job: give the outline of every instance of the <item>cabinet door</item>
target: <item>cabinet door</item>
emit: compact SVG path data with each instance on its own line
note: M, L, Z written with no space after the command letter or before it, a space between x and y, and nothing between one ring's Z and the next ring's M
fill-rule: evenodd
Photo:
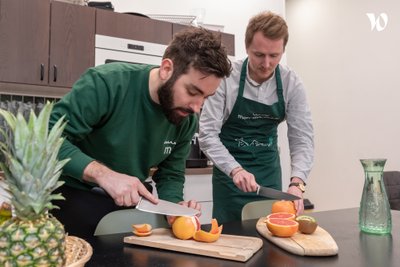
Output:
M150 19L145 17L118 13L105 10L97 9L96 22L96 34L98 34L115 37L129 39L146 42L162 44L167 44L170 42L172 33L172 23Z
M94 66L95 28L95 9L91 8L54 1L51 5L50 38L50 53L49 76L49 84L53 86L67 87L71 87L74 83L87 68Z
M235 56L235 44L234 35L232 34L220 32L221 36L221 40L222 42L225 46L227 50L227 54L230 56ZM178 32L189 26L174 23L173 26L173 35ZM212 31L217 33L219 32L217 32L215 31Z
M41 85L48 83L48 76L47 72L48 64L50 7L49 0L0 0L0 81Z

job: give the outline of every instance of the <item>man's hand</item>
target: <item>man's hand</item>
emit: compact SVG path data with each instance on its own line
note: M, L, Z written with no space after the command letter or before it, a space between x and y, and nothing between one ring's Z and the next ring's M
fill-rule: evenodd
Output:
M116 205L121 206L128 206L126 207L134 206L138 203L141 196L145 197L147 199L153 203L157 204L158 200L155 196L150 193L137 177L127 175L116 172L101 164L93 160L84 170L84 175L83 180L96 183L101 187L113 198Z
M239 166L238 168L236 168L231 172L231 176L235 185L241 190L244 192L253 192L257 191L259 185L257 183L253 174L248 172Z
M187 202L186 201L182 201L178 203L178 204L191 208L195 209L200 211L196 216L199 217L201 216L201 207L200 203L199 203L194 200L191 200ZM169 225L173 225L172 224L177 217L175 216L167 216L167 220Z
M296 213L297 216L302 214L304 211L303 193L302 192L297 186L292 186L288 188L287 192L291 194L295 195L301 198L300 200L295 200L294 203L295 207L297 212ZM297 177L293 177L292 180L292 182L305 183L301 179Z

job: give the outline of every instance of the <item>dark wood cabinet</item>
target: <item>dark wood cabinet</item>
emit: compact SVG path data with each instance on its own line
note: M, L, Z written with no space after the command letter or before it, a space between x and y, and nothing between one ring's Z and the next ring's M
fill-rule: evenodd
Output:
M91 8L54 1L44 0L0 0L0 56L1 60L0 71L0 82L35 85L46 86L65 87L64 93L71 86L88 67L94 66L95 10ZM44 90L40 86L37 90ZM4 83L0 88L6 87ZM8 87L16 86L12 84Z
M95 48L95 9L91 8L54 1L51 5L50 38L49 76L49 84L53 86L67 87L71 87L74 83L87 68L94 66Z
M221 34L221 40L222 42L225 46L227 50L228 55L233 56L235 56L235 44L234 35L232 34L221 32L219 32L213 31ZM173 23L173 29L172 33L173 35L188 26L180 24Z
M70 90L73 84L86 69L95 65L95 34L166 45L172 40L173 34L187 26L170 22L152 19L136 15L119 13L107 10L77 5L51 0L0 0L0 94L8 94L53 97L61 97ZM234 34L221 33L223 42L227 48L229 55L234 56Z
M50 5L48 0L0 0L0 81L41 85L48 83L48 64L49 42L50 12Z
M172 23L163 21L155 20L140 16L135 15L112 12L111 11L98 9L96 13L96 34L128 39L146 42L162 44L166 45L170 42L172 34Z

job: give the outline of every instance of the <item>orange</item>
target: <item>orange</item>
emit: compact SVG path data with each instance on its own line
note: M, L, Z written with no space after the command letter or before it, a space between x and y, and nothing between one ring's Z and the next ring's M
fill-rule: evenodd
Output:
M296 210L294 206L294 203L291 201L280 200L273 203L271 211L271 213L285 212L293 214L296 214Z
M132 224L132 228L137 232L142 233L146 233L152 230L152 226L149 224Z
M152 226L149 224L132 224L133 232L135 235L140 236L148 236L152 234Z
M196 216L188 217L190 216L181 216L176 218L172 224L172 231L175 236L176 237L180 239L186 240L192 238L194 235L196 231L200 230L200 223L198 217Z
M267 227L270 232L274 235L280 237L290 237L295 234L298 230L299 224L297 221L285 219L276 219L272 218L267 220Z
M296 217L295 214L286 212L279 212L275 213L272 213L267 216L266 219L274 218L283 219L295 220Z
M152 231L144 232L139 232L135 230L134 229L133 233L138 236L142 237L144 236L148 236L152 234Z
M222 231L223 226L222 225L218 226L218 223L216 219L212 219L211 224L211 230L208 232L206 232L202 230L195 232L194 237L193 235L194 240L202 242L208 242L206 243L214 242L218 240Z

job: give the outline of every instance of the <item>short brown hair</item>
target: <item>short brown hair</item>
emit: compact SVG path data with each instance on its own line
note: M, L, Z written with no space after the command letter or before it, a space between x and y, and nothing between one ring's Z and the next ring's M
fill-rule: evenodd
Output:
M174 64L174 71L177 76L187 73L190 67L191 67L205 74L213 74L219 78L223 78L230 75L231 67L231 63L227 56L226 48L222 45L220 34L216 34L207 29L194 27L189 27L174 35L174 38L165 51L163 58L168 58L172 60Z
M261 31L265 37L273 40L284 39L284 48L288 41L289 35L288 31L288 27L284 19L280 16L270 11L261 12L261 13L251 18L248 24L245 35L245 45L247 49L250 45L256 32Z

